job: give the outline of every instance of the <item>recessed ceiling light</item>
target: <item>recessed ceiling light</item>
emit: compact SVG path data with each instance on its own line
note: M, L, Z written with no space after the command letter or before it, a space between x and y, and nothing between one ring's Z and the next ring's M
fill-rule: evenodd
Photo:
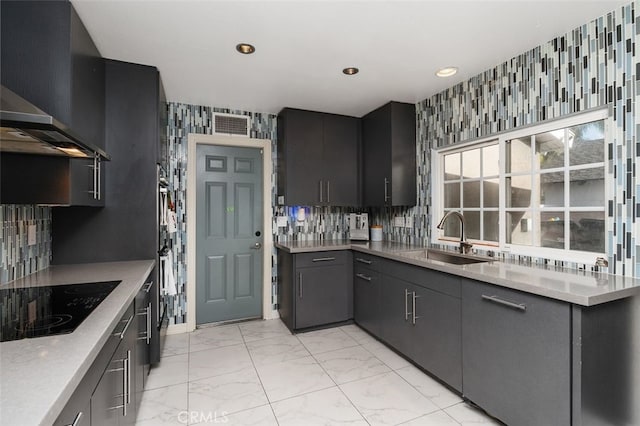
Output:
M435 74L439 77L449 77L454 75L457 73L458 69L457 67L446 67L439 69Z
M348 67L346 68L345 68L341 71L346 75L354 75L358 73L359 71L359 69L355 67Z
M236 45L236 49L239 53L246 54L251 54L255 52L255 48L253 45L246 43L240 43Z

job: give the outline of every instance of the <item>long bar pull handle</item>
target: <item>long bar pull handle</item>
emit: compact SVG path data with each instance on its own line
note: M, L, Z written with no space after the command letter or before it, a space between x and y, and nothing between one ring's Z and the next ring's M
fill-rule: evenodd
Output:
M127 372L126 376L127 384L127 391L126 395L127 400L127 404L131 404L131 350L127 350ZM126 417L126 413L125 411L125 415Z
M80 420L83 415L83 412L78 412L75 417L72 423L65 425L66 426L78 426Z
M152 305L150 301L146 309L147 311L147 328L146 339L146 343L149 344L152 337L152 309Z
M409 317L408 306L408 299L409 293L407 289L405 289L405 321L408 321Z
M366 281L372 281L372 278L363 274L359 273L355 276Z
M364 264L371 265L373 263L372 261L360 258L356 258L356 262L357 261Z
M322 204L323 200L323 181L321 180L319 181L320 197L320 201Z
M322 258L316 258L312 259L312 262L316 262L333 261L337 259L334 257L324 257Z
M420 297L420 296L417 295L415 291L413 292L412 293L412 324L415 325L416 323L416 319L421 317L416 316L416 299Z
M97 171L96 173L97 177L96 176L97 182L97 200L101 200L101 162L99 157L97 153L96 155L96 159Z
M327 203L330 203L330 180L327 180Z
M490 296L482 294L482 299L491 302L512 308L519 310L525 311L526 309L526 305L522 303L517 303L502 299L494 295Z
M145 292L148 293L149 293L150 290L153 285L153 281L147 283L145 283L146 287L144 289Z
M303 278L302 273L299 273L299 281L298 285L299 289L299 298L302 299L303 297Z
M119 335L120 339L124 339L124 337L128 328L130 325L135 315L131 315L127 321L127 322L124 328Z
M385 204L387 202L389 198L388 191L388 186L389 180L386 178L384 178L384 200Z

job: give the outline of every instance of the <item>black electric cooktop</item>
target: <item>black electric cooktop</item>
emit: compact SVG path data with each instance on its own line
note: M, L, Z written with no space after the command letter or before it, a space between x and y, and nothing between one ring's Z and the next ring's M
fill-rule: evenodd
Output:
M0 289L0 342L53 335L70 333L74 331L82 322L111 292L121 281L101 282L22 288Z

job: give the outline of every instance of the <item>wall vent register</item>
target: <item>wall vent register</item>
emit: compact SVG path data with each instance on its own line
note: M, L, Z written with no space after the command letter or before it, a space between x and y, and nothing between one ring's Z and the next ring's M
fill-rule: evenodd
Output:
M72 333L116 287L121 281L102 282L19 288L0 289L0 342L68 333Z

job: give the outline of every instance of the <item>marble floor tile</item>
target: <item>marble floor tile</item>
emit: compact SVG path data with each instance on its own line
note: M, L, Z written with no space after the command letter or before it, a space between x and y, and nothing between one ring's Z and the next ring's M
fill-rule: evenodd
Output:
M279 319L263 320L257 320L239 324L239 327L245 342L250 342L263 339L285 336L291 336L292 334L282 321Z
M189 353L180 355L168 356L161 359L159 364L153 366L150 370L148 378L145 384L145 390L158 388L181 383L185 383L188 381L189 361Z
M316 359L334 381L338 384L340 384L364 378L391 371L388 367L372 354L361 346L356 346L313 355Z
M348 398L371 425L394 425L411 420L438 410L436 406L394 372L390 372L368 378L340 385L340 387Z
M315 354L344 348L348 347L357 346L358 344L355 340L342 330L339 328L330 328L332 329L327 329L298 334L297 336L311 354Z
M384 363L390 368L394 370L406 367L411 365L408 361L383 344L377 341L373 342L369 342L361 345Z
M246 343L247 347L255 365L264 365L309 356L310 354L296 336L290 334L265 339L250 341Z
M277 422L270 405L265 405L260 407L254 408L236 413L228 415L218 423L228 426L278 426L278 422ZM211 422L205 424L211 425ZM203 425L206 423L198 423Z
M364 330L355 324L348 324L350 325L341 326L340 329L347 333L351 337L355 340L360 344L378 341L374 337L369 334Z
M424 373L414 366L410 365L410 366L395 370L398 374L441 409L446 408L459 403L462 402L462 398L434 379Z
M456 421L463 426L470 426L479 424L498 425L503 424L489 416L480 410L475 408L468 404L463 402L447 408L443 410Z
M459 426L459 423L457 422L443 411L441 410L418 418L402 424L399 426Z
M137 415L136 421L135 425L145 426L186 425L188 420L187 405L187 395L188 383L184 383L176 385L150 390L145 390L142 399Z
M165 339L164 345L162 350L161 357L173 356L174 355L184 354L189 352L189 333L180 333L182 334L167 335Z
M268 397L271 402L334 386L335 384L319 365L313 357L307 357L272 364L256 366L261 380Z
M189 351L192 352L240 344L244 342L238 325L232 324L233 325L215 326L198 329L190 333Z
M194 352L189 353L189 381L192 381L208 377L244 371L248 369L253 369L253 364L244 343L239 345L230 346Z
M204 413L205 417L210 416L219 417L263 405L268 404L268 400L255 370L251 368L244 371L221 375L189 382L189 412Z
M337 386L330 388L283 400L272 404L279 426L301 426L299 425L312 426L337 425L344 424L361 426L367 426L368 424L356 409L340 390Z

